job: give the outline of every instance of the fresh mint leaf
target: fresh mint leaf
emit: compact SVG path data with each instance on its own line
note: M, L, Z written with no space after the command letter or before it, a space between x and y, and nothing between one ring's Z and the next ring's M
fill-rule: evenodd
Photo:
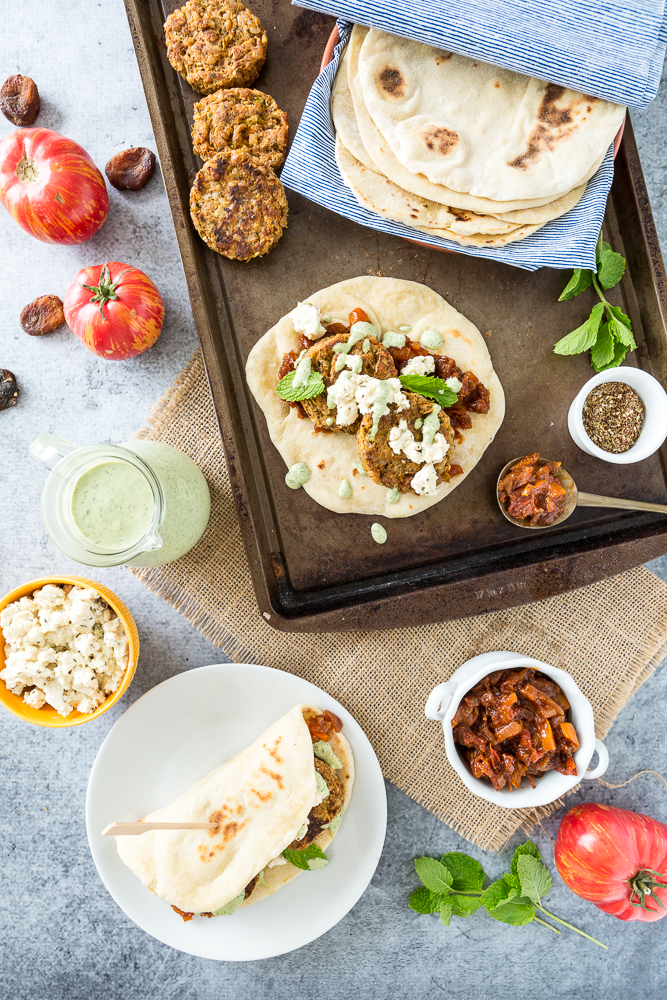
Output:
M604 371L617 367L622 363L627 353L628 348L617 340L614 344L614 351L612 359L608 362L599 366L596 366L591 356L592 363L598 373Z
M409 906L418 913L423 914L427 914L435 912L439 912L443 902L447 899L448 896L432 892L424 886L419 886L411 895L409 901Z
M519 902L513 900L490 911L490 915L495 919L501 922L516 926L522 926L531 922L535 915L534 907L531 903Z
M518 878L518 864L519 858L525 855L531 856L539 860L541 860L539 849L535 843L527 840L526 842L518 846L514 853L511 864L511 874Z
M550 874L544 865L538 858L528 854L519 856L517 865L522 895L526 896L535 904L539 904L541 898L549 893L553 884Z
M424 885L433 892L448 895L452 884L452 876L448 869L442 863L431 857L422 857L415 860L414 864L418 876Z
M314 843L303 849L299 850L286 848L283 852L283 857L290 863L296 867L303 870L316 870L329 864L329 860L324 852Z
M553 349L555 354L564 355L572 355L582 353L591 348L595 344L604 309L604 305L600 302L595 305L588 320L583 324L557 342Z
M619 307L610 306L609 309L612 315L608 322L610 332L615 339L624 345L630 350L634 350L637 346L632 332L630 320L622 311Z
M519 895L519 888L512 883L511 876L504 875L489 886L481 895L481 903L490 914L498 907L505 904L512 899Z
M597 276L599 284L606 290L612 288L619 282L623 275L625 270L625 259L619 254L613 251L608 243L601 241L598 246L596 253L598 267Z
M449 895L448 899L451 905L453 915L461 916L466 919L479 908L482 904L481 898L472 896Z
M453 892L470 892L481 891L486 877L481 865L474 859L465 854L457 852L451 852L442 856L441 862L449 871L452 876L451 888Z
M432 376L411 375L399 376L402 386L407 390L435 400L444 408L450 407L458 401L458 396L442 379Z
M452 905L448 901L444 901L441 906L440 911L441 921L444 926L449 926L452 913Z
M577 296L590 287L592 283L593 273L591 270L578 268L573 271L573 274L565 288L559 297L558 301L565 301Z
M591 362L594 368L599 371L613 359L615 352L615 346L616 342L610 330L609 323L604 323L599 331L596 344L591 349Z
M285 375L276 386L276 393L284 400L290 402L295 402L310 399L324 392L325 388L324 382L322 376L319 372L311 371L308 381L305 386L300 386L295 389L292 384L295 374L295 370Z

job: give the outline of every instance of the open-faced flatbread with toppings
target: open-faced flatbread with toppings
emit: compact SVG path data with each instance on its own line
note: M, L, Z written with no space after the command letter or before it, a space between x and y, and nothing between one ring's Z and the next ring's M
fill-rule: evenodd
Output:
M354 761L349 743L342 732L343 724L335 714L309 705L299 705L274 723L254 743L204 777L168 805L144 817L148 821L217 823L212 830L152 830L137 836L118 836L116 842L120 858L145 886L172 906L186 921L195 916L230 916L236 908L257 902L302 873L323 867L330 862L324 851L335 835L351 798L354 781Z
M383 277L364 276L337 283L308 297L264 335L250 353L245 370L249 386L266 418L270 437L289 469L287 485L300 486L321 505L335 512L407 517L425 510L449 494L475 466L497 432L504 415L504 394L482 335L475 326L431 288L415 282Z

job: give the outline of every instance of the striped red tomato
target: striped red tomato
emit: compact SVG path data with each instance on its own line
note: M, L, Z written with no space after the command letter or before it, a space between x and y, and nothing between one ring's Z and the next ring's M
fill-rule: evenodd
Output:
M164 304L158 289L149 277L141 271L124 263L114 261L103 265L95 265L79 271L66 293L63 303L65 318L69 327L90 351L108 360L120 360L136 356L151 347L160 335L164 319Z
M560 876L572 891L581 897L592 902L600 909L625 921L635 920L650 922L658 920L667 914L667 826L643 814L595 803L587 803L573 807L565 816L560 825L555 846L555 860Z
M108 216L109 201L104 179L86 151L75 142L51 130L40 128L28 128L13 132L0 141L0 200L14 220L28 233L43 242L64 245L75 245L85 242L97 232Z

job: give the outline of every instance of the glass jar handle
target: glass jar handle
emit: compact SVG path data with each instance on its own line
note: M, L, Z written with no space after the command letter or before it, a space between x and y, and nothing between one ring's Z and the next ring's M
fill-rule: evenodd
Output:
M29 451L32 456L50 471L67 455L77 450L79 446L57 436L46 434L39 434L30 442Z

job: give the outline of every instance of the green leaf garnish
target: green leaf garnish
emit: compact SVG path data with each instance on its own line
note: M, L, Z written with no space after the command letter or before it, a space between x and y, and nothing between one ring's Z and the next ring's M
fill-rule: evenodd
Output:
M453 892L481 891L486 877L482 866L474 859L462 853L452 852L446 854L441 858L441 862L449 871L452 877L451 887Z
M423 885L413 891L408 904L418 914L439 913L443 926L449 926L452 916L467 918L482 906L494 920L510 925L521 926L533 921L557 934L562 933L553 925L542 918L547 917L606 949L605 945L545 909L540 900L553 888L551 876L541 860L538 846L529 840L517 848L512 859L510 870L484 889L485 872L477 861L465 854L453 852L443 855L440 862L431 857L415 858L415 868Z
M541 861L540 854L537 845L530 841L526 841L525 843L518 846L514 853L511 864L511 874L518 878L518 862L520 857L524 855L529 855Z
M439 912L443 902L449 897L435 893L432 893L426 886L421 886L414 890L409 899L409 906L418 913L423 914Z
M418 876L424 885L433 892L444 894L448 894L450 890L453 880L450 871L442 863L431 857L422 857L415 860L414 864Z
M290 402L295 402L310 399L324 392L325 388L324 382L321 374L315 371L311 371L308 381L304 386L300 386L295 389L292 384L296 372L292 371L285 375L276 386L276 393L284 400Z
M592 283L593 272L587 269L575 269L570 280L559 297L558 301L565 301L577 296L587 289Z
M554 353L562 355L572 355L582 353L595 345L604 308L603 303L598 303L593 308L590 316L586 322L558 341L554 347Z
M547 869L539 859L526 853L518 858L518 875L520 882L522 895L527 897L535 904L539 904L542 897L548 895L553 885L551 877Z
M503 905L513 898L519 895L519 888L515 883L511 875L506 874L494 882L486 889L481 893L481 900L482 904L488 912L492 912L499 906Z
M303 870L316 870L329 864L329 860L324 852L316 844L312 844L303 849L299 850L286 848L282 853L284 858L290 863L296 867Z
M399 378L402 385L407 390L435 400L444 408L451 407L458 399L458 395L441 379L433 376L411 375L400 375Z
M604 242L600 233L596 248L597 273L584 269L575 269L571 278L558 300L572 299L592 285L600 301L593 306L589 319L557 342L553 352L560 355L573 355L591 350L591 365L599 372L620 365L628 351L636 348L630 320L618 306L610 305L603 292L617 285L625 271L625 258L613 251L608 243Z
M524 903L513 900L491 911L490 915L495 919L501 922L516 926L522 926L531 922L535 916L534 906L530 902Z
M596 249L596 256L598 268L597 275L598 280L603 289L607 290L615 286L621 279L625 271L626 262L622 255L614 252L608 243L600 240Z
M448 898L451 905L453 914L462 917L466 919L479 908L482 904L481 898L473 896L450 895Z
M615 348L615 341L610 330L609 322L602 325L597 338L597 342L591 347L591 362L594 368L599 371L607 365L614 358Z

